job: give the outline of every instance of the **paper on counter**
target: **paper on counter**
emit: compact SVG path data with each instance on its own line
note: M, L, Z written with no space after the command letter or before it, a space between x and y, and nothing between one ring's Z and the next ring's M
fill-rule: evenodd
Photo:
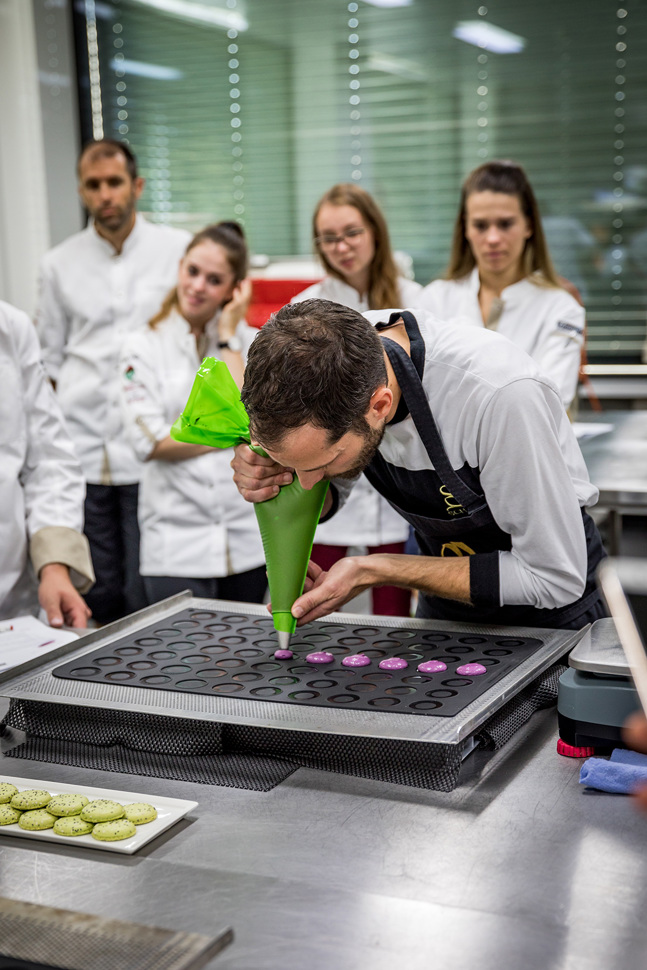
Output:
M590 438L612 431L615 426L611 423L585 422L573 422L572 427L577 439Z
M29 615L0 621L0 672L37 657L45 656L49 651L75 640L78 635L71 630L50 627L33 616Z

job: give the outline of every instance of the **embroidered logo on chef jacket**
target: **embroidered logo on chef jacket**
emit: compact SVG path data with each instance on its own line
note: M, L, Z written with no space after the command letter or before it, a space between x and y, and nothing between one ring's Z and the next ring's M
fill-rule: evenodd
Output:
M572 332L578 335L583 335L583 328L577 325L567 321L558 321L557 328L564 330L568 332Z
M473 549L463 542L451 542L443 544L440 555L443 557L453 555L459 557L466 555L474 555L475 553Z
M134 372L134 367L131 365L126 368L126 369L124 373L125 378L131 381L134 377L135 371Z
M452 516L465 515L466 511L463 505L455 499L453 495L445 485L442 485L439 490L440 493L443 497L448 515Z

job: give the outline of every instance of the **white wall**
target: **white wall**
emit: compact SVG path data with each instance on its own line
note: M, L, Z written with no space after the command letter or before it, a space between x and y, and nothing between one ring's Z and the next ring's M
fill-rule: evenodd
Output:
M23 0L0 0L0 297L32 314L35 306L37 266L40 256L49 244L49 223L46 192L45 165L32 4Z
M42 255L50 246L81 227L82 214L76 193L75 163L78 152L76 86L68 0L0 0L0 298L17 306L32 315L36 307L38 263Z
M84 223L84 215L77 191L76 164L80 148L80 131L78 119L78 99L71 12L72 0L32 0L35 22L35 32L44 148L46 160L45 173L51 245L56 244L81 228Z

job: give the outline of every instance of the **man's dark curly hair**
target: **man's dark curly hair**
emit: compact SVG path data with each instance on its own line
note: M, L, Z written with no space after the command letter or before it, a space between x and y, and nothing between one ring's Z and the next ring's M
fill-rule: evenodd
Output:
M359 312L326 300L310 300L286 305L270 317L253 342L249 351L241 397L249 416L252 437L265 447L277 446L288 432L307 424L324 429L332 445L350 430L363 435L367 427L365 417L373 394L378 387L387 383L387 374L381 341L373 326Z

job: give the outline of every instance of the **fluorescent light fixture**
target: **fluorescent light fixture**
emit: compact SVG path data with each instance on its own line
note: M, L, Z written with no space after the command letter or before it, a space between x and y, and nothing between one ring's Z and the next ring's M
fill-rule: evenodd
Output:
M133 3L155 9L162 13L190 22L226 29L234 29L238 31L244 31L248 29L248 21L241 13L205 2L196 2L196 0L129 0Z
M364 0L364 2L377 7L389 8L390 7L400 7L412 5L413 0Z
M456 38L483 49L502 54L513 53L519 53L525 48L526 42L524 38L486 21L460 21L453 30L452 35Z
M184 73L180 70L150 63L126 59L119 59L113 58L110 62L110 66L113 71L117 70L127 75L133 75L156 80L172 81L184 78Z
M428 73L419 63L379 52L371 52L368 57L364 70L372 70L397 76L407 80L419 82L428 80Z

